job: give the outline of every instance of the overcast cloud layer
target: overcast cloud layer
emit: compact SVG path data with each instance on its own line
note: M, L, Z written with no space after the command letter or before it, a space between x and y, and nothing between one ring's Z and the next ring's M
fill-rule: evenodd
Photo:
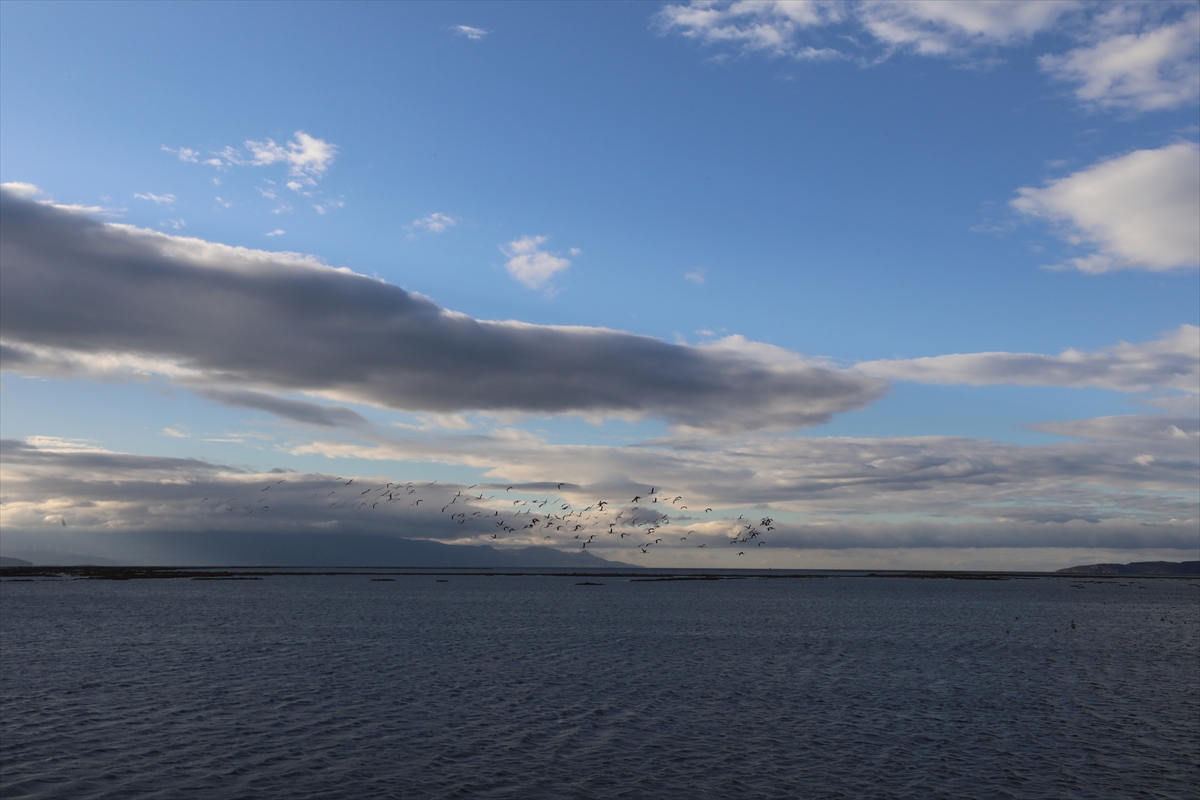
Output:
M505 532L498 542L490 515L512 513L514 498L557 496L577 509L605 498L617 509L642 505L642 514L660 512L630 500L654 484L661 494L684 496L658 534L661 552L676 558L700 557L698 543L723 548L744 523L738 516L776 518L763 547L836 550L851 548L1079 548L1195 550L1198 518L1195 477L1200 464L1200 422L1193 418L1133 415L1042 426L1079 440L1029 447L958 437L867 439L815 437L753 438L719 444L701 439L676 439L624 447L549 444L525 432L499 430L487 434L399 438L376 435L365 444L315 442L299 450L329 455L467 464L486 469L491 480L462 495L463 486L417 483L412 496L397 489L398 501L377 503L385 481L404 482L418 477L406 474L362 476L286 472L260 473L189 459L147 457L108 452L82 443L48 439L3 443L3 520L6 532L173 531L241 530L379 533L462 542L579 547L568 529ZM633 538L601 535L592 548L601 556L630 561ZM437 506L454 502L466 517L460 524Z
M468 410L663 418L674 426L724 432L810 426L878 399L887 387L880 379L810 360L786 350L733 337L705 346L679 345L608 329L481 321L446 310L390 284L294 254L249 250L95 221L79 213L0 191L2 235L0 286L4 367L24 373L160 373L222 401L264 409L270 401L249 391L302 391L408 411L453 412ZM341 409L309 421L328 425L353 421ZM323 412L277 404L276 412L293 417Z

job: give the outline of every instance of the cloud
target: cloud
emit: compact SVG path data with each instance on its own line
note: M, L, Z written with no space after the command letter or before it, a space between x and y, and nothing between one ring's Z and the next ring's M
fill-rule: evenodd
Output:
M1070 349L1056 356L1026 353L991 352L947 355L903 360L885 360L859 363L855 368L869 374L891 379L933 384L1062 386L1099 388L1127 392L1142 392L1165 389L1200 395L1200 326L1183 325L1154 341L1137 344L1120 343L1097 352L1086 352Z
M341 208L345 206L345 201L341 199L328 199L317 203L313 203L312 206L317 213L323 215L332 209Z
M63 204L57 203L50 199L44 199L34 201L41 205L52 207L61 211L102 216L117 217L121 216L127 209L77 204ZM0 184L0 191L10 196L26 199L48 194L34 184L22 182L6 182Z
M511 500L565 483L558 496L582 507L604 497L617 508L632 509L628 499L654 485L671 494L685 495L687 508L641 509L694 543L722 544L745 523L736 516L775 518L766 547L803 549L1030 548L1196 549L1197 502L1195 477L1200 467L1200 419L1132 414L1044 426L1080 440L1031 446L957 437L878 439L814 437L679 438L621 447L553 444L522 431L391 437L364 431L365 443L319 442L296 448L294 453L411 462L389 466L390 474L358 478L352 496L333 496L352 475L253 473L209 462L110 453L90 443L44 438L2 442L6 532L39 529L45 519L69 515L74 528L96 530L301 530L316 525L455 541L479 541L495 530L476 519L461 527L428 510L434 498L448 503L462 486L430 487L423 508L406 502L354 508L361 489L386 489L384 481L420 480L420 461L467 465L488 471L480 499L463 503L469 518L512 509ZM541 544L543 532L506 535L504 545ZM552 546L572 546L571 534L550 530ZM612 558L625 541L596 542ZM250 511L269 495L270 515Z
M259 166L277 163L284 163L288 165L289 174L311 185L324 175L333 161L338 150L337 146L323 140L313 137L302 131L297 131L292 140L283 145L278 145L270 138L260 142L248 141L244 144L251 152L253 165Z
M435 212L424 217L414 220L404 228L411 230L422 230L429 233L442 233L458 224L458 219L439 212Z
M858 6L858 17L865 28L875 39L889 46L909 50L920 55L937 56L960 54L981 46L1008 45L1029 40L1036 34L1052 27L1061 16L1080 7L1078 2L1055 2L1051 0L984 0L980 2L942 2L938 0L917 0L913 2L878 2L864 3Z
M172 194L158 195L151 193L134 193L135 198L149 201L158 204L163 204L170 205L176 203L176 197Z
M194 163L198 161L200 153L198 151L183 147L176 149L163 145L161 148L163 151L177 155L180 161Z
M455 25L449 29L457 35L465 37L473 41L477 41L481 40L492 31L466 25Z
M1200 14L1194 10L1177 21L1137 31L1119 32L1103 29L1093 42L1060 55L1044 54L1038 61L1042 69L1059 80L1076 84L1075 96L1084 103L1101 108L1113 108L1146 111L1172 108L1195 102L1200 90ZM1109 13L1121 13L1130 7L1118 6ZM1129 20L1134 25L1141 20Z
M177 154L182 161L205 164L223 170L235 166L268 166L278 164L286 165L288 174L292 179L285 184L289 188L300 193L306 186L312 187L327 173L340 149L335 144L310 135L303 131L297 131L292 139L282 145L269 138L260 141L248 140L244 142L244 149L230 146L211 153L211 157L201 161L199 152L186 148L174 149L164 146L163 150ZM265 198L271 199L275 197L274 190L258 188ZM214 179L219 186L219 180Z
M30 183L16 182L8 182L0 184L0 189L18 197L32 197L42 193L38 187Z
M845 24L841 40L861 31L887 50L902 50L925 56L963 56L978 48L1021 43L1054 26L1062 16L1081 7L1072 0L987 0L949 3L926 0L907 2L878 1L862 3L829 2L813 0L806 2L695 2L684 5L667 5L655 19L661 32L672 32L710 44L734 44L746 51L802 59L839 58L858 53L803 43L801 38L819 36L820 29Z
M1153 150L1139 150L1099 163L1040 188L1022 187L1010 205L1028 217L1048 220L1062 226L1063 237L1071 244L1085 244L1096 248L1096 253L1067 262L1084 272L1099 273L1122 269L1144 269L1154 271L1193 267L1200 263L1200 149L1195 142L1181 142Z
M276 229L265 234L268 237L272 237L282 235L286 233L283 229Z
M684 274L684 279L697 284L704 284L706 281L706 274L704 268L698 268Z
M138 369L195 387L270 392L303 392L406 411L441 413L473 411L664 419L673 426L719 432L799 428L825 422L834 414L867 405L887 391L885 381L772 346L731 337L699 346L679 345L615 330L479 320L440 308L428 300L380 280L325 265L311 257L238 248L121 225L105 224L0 192L3 256L0 289L4 367L28 374L122 375Z
M359 442L328 440L295 447L294 454L396 461L427 461L473 467L498 483L564 481L578 500L590 493L612 499L643 493L651 485L688 497L694 515L690 525L709 519L698 508L767 508L817 519L973 519L981 521L1137 518L1147 523L1196 518L1196 474L1200 467L1200 421L1187 417L1133 415L1038 427L1085 440L1030 446L959 437L864 438L797 436L719 439L683 436L621 447L551 444L528 432L508 429L462 435L400 437L367 432ZM1148 464L1138 464L1134 458L1147 453L1155 458Z
M685 37L709 44L733 44L748 52L765 52L771 55L807 59L835 58L841 55L837 50L803 45L796 41L801 31L843 21L847 14L847 6L842 2L745 2L723 3L700 2L683 5L667 5L656 15L656 25L663 34L676 32Z
M1163 445L1191 447L1200 446L1200 417L1176 417L1152 415L1125 415L1070 421L1034 424L1029 429L1087 440L1139 442L1149 445Z
M1200 91L1200 15L1191 4L1141 3L1083 3L1072 0L924 0L853 2L764 2L699 0L690 3L666 5L655 17L655 25L662 34L674 33L712 46L732 46L746 53L762 53L804 60L851 58L866 66L877 65L897 51L918 56L993 61L998 48L1026 46L1039 34L1060 34L1050 45L1074 41L1078 46L1063 53L1043 53L1038 63L1050 77L1076 85L1076 96L1085 104L1100 108L1143 112L1195 102Z
M525 236L501 246L501 250L510 257L505 266L510 275L519 282L531 289L541 288L553 275L570 267L572 261L548 253L540 249L549 237L543 236Z
M337 427L369 424L367 420L353 410L339 406L325 406L315 403L284 398L260 392L241 390L198 388L194 392L201 396L227 406L242 407L263 411L282 417L307 424L325 427Z

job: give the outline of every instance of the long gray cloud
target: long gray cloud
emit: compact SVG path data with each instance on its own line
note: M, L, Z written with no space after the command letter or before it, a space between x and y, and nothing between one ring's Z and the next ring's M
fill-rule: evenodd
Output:
M615 330L478 320L439 308L433 302L388 283L293 254L267 253L95 221L83 215L0 191L0 328L5 366L23 371L111 373L122 369L164 374L186 385L224 392L222 403L237 399L229 391L301 391L402 410L441 413L465 410L662 418L678 428L726 432L804 427L827 421L833 414L867 405L886 391L886 382L857 371L842 370L779 348L731 337L707 346L679 345Z
M310 402L278 397L264 393L237 389L231 390L202 388L194 390L196 394L224 405L262 410L284 418L322 427L330 427L360 425L368 424L368 420L353 410L338 406L326 406Z
M862 362L856 368L869 374L892 379L937 384L998 385L1034 385L1101 388L1125 392L1138 392L1166 388L1193 394L1200 393L1200 326L1183 325L1154 341L1134 344L1122 343L1094 352L1068 350L1056 356L1030 353L990 352L946 355L911 359Z

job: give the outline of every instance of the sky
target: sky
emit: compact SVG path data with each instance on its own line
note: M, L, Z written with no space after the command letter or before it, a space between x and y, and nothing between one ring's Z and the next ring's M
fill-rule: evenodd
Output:
M5 554L54 547L98 555L107 533L375 533L497 547L544 545L653 567L1054 569L1080 563L1197 559L1200 545L1200 7L1195 3L960 2L632 3L24 3L0 3L0 333L3 539ZM426 499L338 505L349 480L377 494L410 482ZM511 516L534 499L560 511L535 526ZM462 519L433 506L461 499Z

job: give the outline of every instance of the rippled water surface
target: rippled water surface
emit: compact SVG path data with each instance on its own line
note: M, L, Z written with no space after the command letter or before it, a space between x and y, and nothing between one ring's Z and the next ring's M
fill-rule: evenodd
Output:
M601 586L582 586L571 577L397 576L390 582L346 575L321 577L275 576L258 581L145 580L4 582L0 589L0 796L17 797L716 797L1197 797L1200 766L1200 588L1195 580L930 580L856 577L658 582L594 576Z

